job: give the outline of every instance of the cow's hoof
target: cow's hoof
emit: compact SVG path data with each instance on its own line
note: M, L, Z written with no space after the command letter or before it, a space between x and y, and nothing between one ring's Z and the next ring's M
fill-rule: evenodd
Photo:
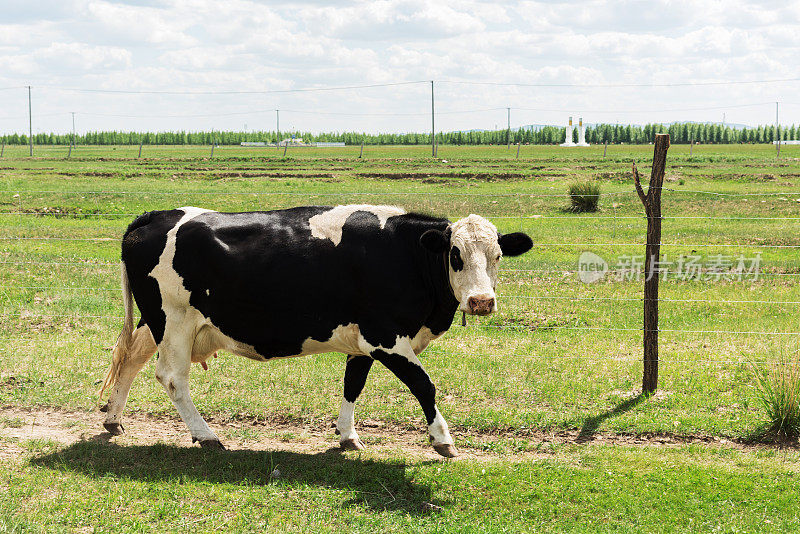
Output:
M201 440L199 441L201 448L212 450L226 450L223 444L218 440L214 440L208 439L210 440Z
M453 458L458 456L459 454L455 447L451 444L436 444L432 446L436 452L442 456L448 458Z
M119 423L103 423L104 428L112 435L121 435L124 431L124 427Z
M360 439L348 439L340 442L340 447L344 450L362 450L365 448L363 444Z

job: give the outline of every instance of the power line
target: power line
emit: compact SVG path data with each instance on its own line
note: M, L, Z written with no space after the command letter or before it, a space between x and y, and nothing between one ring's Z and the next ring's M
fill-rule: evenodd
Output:
M48 117L64 115L71 112L61 111L63 112L58 112L42 114L35 114L36 118L43 117ZM28 119L27 115L23 116L12 116L0 117L0 120L9 120Z
M434 115L452 115L491 112L507 110L546 112L571 113L577 111L581 113L619 114L624 113L654 113L688 111L700 111L717 110L771 105L775 102L760 102L758 103L682 108L635 110L581 109L532 108L526 107L485 108L461 110L436 111ZM76 112L83 115L100 117L145 119L162 118L202 118L253 115L270 113L278 111L274 108L230 112L186 114L134 114L90 112L86 111ZM299 114L354 117L406 117L430 116L429 112L394 113L378 112L343 112L312 110L280 109L280 111ZM48 117L71 113L66 111L45 114L37 114L36 117ZM0 120L9 120L27 118L24 116L0 117ZM552 127L562 127L557 124Z
M598 83L590 84L562 83L547 83L543 82L531 83L503 82L486 82L454 80L440 80L436 83L443 83L469 85L479 85L513 87L564 87L587 88L613 88L636 87L667 87L700 86L738 85L755 84L764 84L790 82L800 81L800 78L786 78L782 79L753 80L735 81L695 82L650 83L614 83L602 84Z
M429 83L428 81L408 81L404 82L357 85L308 88L260 90L226 90L190 91L168 90L131 90L70 88L50 85L38 86L40 88L64 91L88 93L115 94L149 94L172 95L231 95L254 94L272 94L306 92L314 92L348 90L371 88L399 86Z
M72 92L116 94L150 94L183 95L231 95L254 94L273 94L307 92L335 91L412 85L430 83L430 80L408 81L342 86L295 88L291 89L242 90L206 90L198 91L176 90L144 90L122 89L102 89L66 87L51 85L39 85L38 88ZM537 82L533 83L515 82L500 82L453 80L437 80L437 83L445 83L459 85L473 85L511 87L555 87L600 88L650 87L714 86L783 83L800 81L800 78L782 78L784 79L740 80L697 82L641 83L557 83ZM0 88L3 90L20 88L21 86Z
M713 106L680 108L659 109L631 110L585 109L554 109L538 108L512 107L511 109L527 111L546 112L557 112L570 113L574 112L589 113L653 113L668 112L691 111L698 111L717 110L737 108L754 107L765 105L771 105L775 102L761 102L757 103L741 104L719 106Z

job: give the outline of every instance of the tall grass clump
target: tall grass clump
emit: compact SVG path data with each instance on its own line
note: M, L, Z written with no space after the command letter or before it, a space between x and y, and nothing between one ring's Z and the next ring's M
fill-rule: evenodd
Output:
M583 181L576 181L570 184L568 192L570 199L570 211L578 213L587 212L596 212L598 209L598 204L600 196L600 184L594 181L585 180Z
M766 412L767 416L767 423L760 433L761 437L780 442L785 442L795 440L800 436L800 360L797 353L792 357L781 356L775 361L759 365L753 363L750 368L754 378L756 395Z

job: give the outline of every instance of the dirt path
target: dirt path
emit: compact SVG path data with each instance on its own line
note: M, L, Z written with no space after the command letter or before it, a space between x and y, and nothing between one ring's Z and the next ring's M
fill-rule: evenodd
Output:
M26 440L45 439L68 445L84 440L110 440L120 445L145 445L164 443L184 447L195 447L183 423L177 418L134 413L126 415L123 423L127 432L120 436L111 436L102 427L103 414L99 412L65 411L52 408L25 408L6 406L0 408L0 438L4 442L0 450L0 459L16 458L26 449L23 444ZM650 447L675 447L690 443L739 448L756 448L754 446L719 438L700 436L693 437L660 435L629 435L600 432L582 435L579 431L535 432L523 434L488 434L454 431L453 435L460 453L460 459L488 460L521 460L552 456L555 450L552 445L576 444L601 444ZM209 423L228 449L288 451L315 454L338 447L338 438L331 429L270 422L215 421L210 418ZM371 455L397 457L399 452L402 456L423 459L441 459L428 444L424 433L375 421L363 421L358 430Z

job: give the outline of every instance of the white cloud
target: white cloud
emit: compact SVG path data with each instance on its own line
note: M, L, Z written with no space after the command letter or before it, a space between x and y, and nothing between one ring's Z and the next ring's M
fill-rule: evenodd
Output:
M664 83L799 77L796 58L800 55L800 3L721 0L700 3L686 0L604 2L600 1L495 3L479 1L385 0L348 3L302 1L276 4L245 0L195 0L149 1L64 0L41 8L13 0L0 25L0 87L33 84L140 90L256 90L439 79L557 84ZM734 106L744 103L795 98L799 83L733 86L658 88L517 87L436 83L437 108L443 111L511 107L558 110L595 110L594 120L644 121L673 119L669 116L602 111ZM85 95L50 90L38 110L81 109L117 114L172 115L276 108L344 113L424 113L429 106L429 86L421 85L315 93L190 97ZM287 113L286 122L313 129L425 130L426 117L392 118ZM492 127L505 110L462 115L443 114L436 122L442 127ZM205 127L211 121L218 127L241 127L241 116L230 119L165 119L157 124L180 128ZM771 121L773 110L731 107L730 115L753 123ZM561 121L564 111L520 111L512 115L528 122ZM718 119L716 109L679 117L699 120ZM149 124L118 118L118 127ZM800 105L785 114L800 123ZM269 125L269 115L256 115L250 121Z
M30 55L45 68L58 71L70 70L89 71L100 69L107 71L117 70L131 67L132 63L131 59L132 53L122 47L92 46L80 43L66 43L56 42L47 47L39 48Z

